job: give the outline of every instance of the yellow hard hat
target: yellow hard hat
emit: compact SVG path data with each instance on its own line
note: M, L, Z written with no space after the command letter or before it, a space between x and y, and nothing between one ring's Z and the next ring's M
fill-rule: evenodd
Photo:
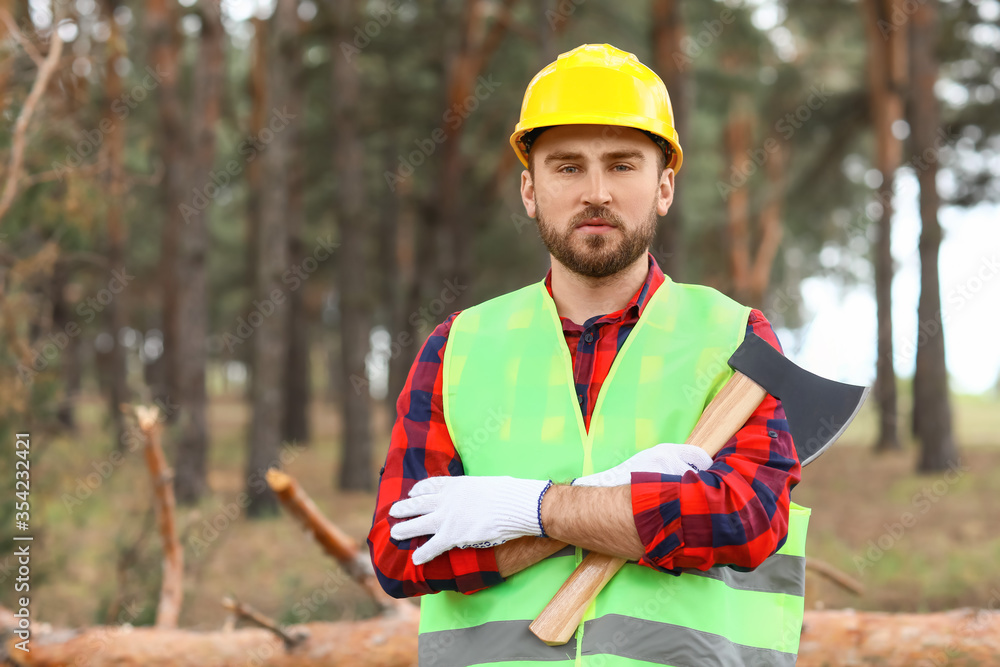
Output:
M668 166L679 172L683 159L683 154L678 140L671 103L665 85L656 73L641 63L634 55L607 44L585 44L561 55L533 78L526 89L519 120L509 141L524 166L528 166L527 156L534 138L532 130L556 125L577 124L598 124L630 127L645 131L665 150Z

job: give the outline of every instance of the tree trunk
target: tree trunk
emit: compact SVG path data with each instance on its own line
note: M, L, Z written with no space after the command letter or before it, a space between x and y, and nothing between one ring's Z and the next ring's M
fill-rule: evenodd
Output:
M556 42L556 31L561 30L562 24L566 23L565 18L565 12L559 14L556 0L537 0L536 8L537 16L536 20L539 50L539 61L538 66L539 70L557 59L558 53Z
M746 303L749 294L750 272L750 212L749 191L748 184L744 182L738 186L733 186L726 199L728 223L727 228L729 279L728 294L741 303ZM754 118L749 101L744 96L737 96L732 104L724 133L726 153L726 164L730 165L730 173L747 174L750 160L750 142L753 135Z
M373 489L372 450L370 419L370 396L364 360L368 352L372 318L370 307L367 255L369 240L364 233L368 219L363 198L363 149L357 124L360 80L356 68L344 58L333 58L333 83L332 118L335 125L335 147L333 159L338 185L339 270L341 367L338 379L341 386L342 406L342 454L339 481L340 489L369 491ZM349 41L352 27L360 15L355 0L337 0L333 45Z
M894 368L893 333L891 314L891 287L894 271L891 249L891 221L893 213L893 186L895 172L901 162L901 143L892 133L892 124L903 117L902 92L906 83L905 52L905 30L894 30L885 35L879 26L890 25L899 0L865 0L863 6L868 52L868 79L871 122L875 138L875 163L882 176L877 197L882 210L876 223L877 238L874 256L877 315L878 326L876 396L879 413L879 432L874 447L876 452L899 450L901 446L898 434L898 403Z
M478 0L466 0L459 25L458 48L446 58L445 117L454 116L457 110L465 110L478 93L477 82L483 70L504 39L511 20L511 12L516 0L500 0L496 5ZM472 270L472 252L470 223L462 209L461 188L455 185L462 183L466 163L461 151L461 139L465 131L465 121L459 123L447 122L441 129L445 135L440 148L441 173L437 182L432 215L440 222L440 242L438 281L450 279L459 284L467 284ZM485 103L485 99L479 99L480 107ZM492 14L492 20L487 30L487 23Z
M290 290L287 310L288 342L288 356L285 375L284 413L282 427L282 440L304 443L309 441L309 412L311 392L311 376L309 323L304 304L305 285L301 285L296 289ZM291 154L288 161L288 198L286 216L289 241L289 258L293 265L301 265L306 256L303 235L303 216L304 156L303 135L296 122L285 129ZM302 118L304 75L301 56L299 21L295 20L294 26L279 37L278 56L286 77L291 81L287 107L290 115Z
M209 204L201 205L193 193L204 194L211 181L211 171L215 155L216 125L220 114L224 61L220 0L205 0L199 4L202 26L197 67L194 71L193 89L193 125L188 145L192 156L185 196L182 202L184 225L180 236L179 255L179 324L182 334L179 345L181 434L177 449L175 487L178 503L192 504L198 501L206 490L207 478L206 366L207 358L206 342L208 325L207 262L208 241L207 220Z
M764 202L758 216L758 235L757 244L750 267L747 291L748 304L761 309L770 283L771 274L784 231L782 218L785 190L787 158L785 146L779 144L768 158L764 168L768 184Z
M408 347L401 344L400 335L406 326L403 316L401 298L404 289L413 278L412 271L403 272L400 220L402 210L399 190L384 197L380 207L378 236L379 268L379 301L384 309L379 319L384 322L390 335L390 354L386 370L388 375L385 402L391 409L394 405L403 384L400 380L398 358L407 356L401 353ZM385 171L390 171L396 167L396 134L390 130L391 139L386 144L383 159ZM407 372L403 369L403 381Z
M113 16L115 9L119 4L117 0L104 0L105 19L110 27L106 73L106 108L103 117L115 128L109 134L104 145L107 155L107 170L105 174L105 190L107 194L107 226L108 264L111 271L124 269L124 245L125 241L124 216L125 180L123 170L125 127L125 118L116 119L112 104L122 96L122 82L115 65L119 58L126 58L125 41ZM125 321L127 290L122 290L108 305L106 312L107 327L112 339L112 345L109 355L109 407L115 435L115 450L121 452L125 449L125 431L124 416L119 406L129 401L127 383L126 350L121 341L121 334L125 326Z
M250 100L250 110L248 126L249 135L255 139L259 138L266 124L267 102L268 22L255 15L251 20L254 32L250 71L248 81L248 92ZM246 243L245 283L249 288L251 295L256 285L257 257L260 229L262 181L263 160L261 154L256 154L254 159L249 161L246 168L247 188ZM246 365L251 382L246 385L245 393L247 400L252 401L253 345L239 345L233 350Z
M78 336L67 336L65 347L59 359L60 373L60 382L62 390L57 411L57 418L60 424L72 433L76 432L75 408L81 385L81 371L80 366ZM67 262L61 259L55 263L51 284L52 318L52 330L57 331L66 331L70 323L74 321L72 307L67 298L66 291L69 285L70 270Z
M252 384L253 412L246 472L247 484L246 491L250 495L249 516L258 517L278 513L277 500L269 488L260 483L269 467L277 466L284 411L285 370L288 358L288 305L284 302L287 296L280 277L288 267L288 236L285 217L289 201L289 172L292 138L287 125L275 132L263 155L263 169L266 186L261 195L262 205L257 249L256 298L266 304L273 298L272 312L261 312L253 339L254 353ZM278 0L269 32L274 37L269 52L268 85L268 109L285 103L291 95L290 73L286 71L287 55L281 53L295 37L297 21L295 0ZM299 119L291 119L289 125Z
M665 83L671 101L675 125L682 148L691 152L693 133L688 133L691 98L687 71L682 58L676 57L683 52L680 44L685 35L685 31L681 9L681 0L654 0L652 7L652 38L654 67ZM681 280L683 269L683 231L685 223L685 188L675 188L675 193L668 217L660 222L652 251L662 270L676 281Z
M152 387L154 398L164 402L177 400L182 394L180 386L179 351L180 338L179 319L178 255L179 235L184 224L179 207L186 196L186 181L188 152L178 89L179 74L179 42L175 4L162 0L150 0L146 7L147 32L150 44L150 65L159 77L155 91L159 120L158 151L164 163L164 173L161 186L161 207L164 212L158 280L161 287L161 327L163 338L163 352L158 362L163 370L163 383ZM175 411L167 416L168 422L175 422L180 411Z
M918 307L916 370L914 378L914 412L918 415L916 436L920 444L918 471L927 473L945 470L958 463L959 457L953 434L948 384L941 305L938 259L942 234L938 216L940 202L936 184L938 165L935 143L940 127L940 112L933 88L939 76L936 51L939 26L937 0L930 0L919 5L910 22L912 88L909 108L913 150L920 188L920 212L922 225L919 247L921 262L921 289Z

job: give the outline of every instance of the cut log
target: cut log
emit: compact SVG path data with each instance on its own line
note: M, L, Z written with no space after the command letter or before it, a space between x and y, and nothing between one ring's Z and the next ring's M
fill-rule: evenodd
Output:
M417 663L417 615L407 618L396 615L386 615L358 622L314 623L293 627L298 631L308 631L309 637L287 651L283 641L271 631L257 628L205 633L170 629L118 627L92 627L79 632L62 631L31 639L29 653L13 648L18 638L8 639L4 648L11 664L27 667L74 667L81 664L90 667L414 667Z
M270 631L256 628L204 633L150 628L96 627L80 631L57 631L32 637L29 654L14 648L17 637L7 639L4 647L13 665L39 667L86 665L90 667L349 667L411 667L417 664L417 615L403 617L393 614L357 622L313 623L288 628L309 631L309 637L288 652L280 638ZM844 667L874 663L886 667L912 667L922 665L965 667L1000 664L1000 611L960 609L940 613L916 614L844 611L806 611L797 667Z
M859 612L850 610L806 611L797 667L829 667L878 664L882 667L913 667L928 666L969 667L987 665L1000 665L1000 612L990 610L958 609L939 613L917 614L879 612Z

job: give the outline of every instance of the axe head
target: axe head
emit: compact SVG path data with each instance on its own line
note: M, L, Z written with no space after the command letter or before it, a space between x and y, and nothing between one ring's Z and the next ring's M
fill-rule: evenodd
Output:
M843 433L859 411L871 388L832 381L804 370L785 357L757 335L748 332L744 341L729 359L729 365L755 382L771 395L781 400L800 464L804 466L817 457Z

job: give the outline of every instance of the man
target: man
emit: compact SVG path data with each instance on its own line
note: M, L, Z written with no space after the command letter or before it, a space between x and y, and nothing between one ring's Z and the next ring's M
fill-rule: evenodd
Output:
M422 597L420 659L422 666L503 663L601 665L794 665L802 617L802 576L807 510L790 503L789 492L800 480L800 468L779 401L769 396L714 460L684 442L706 405L733 373L725 362L750 330L781 349L765 317L708 288L675 283L664 275L648 251L658 217L668 213L682 156L663 82L632 55L607 45L582 45L542 70L529 85L511 143L526 168L521 177L521 197L551 255L551 270L544 281L455 314L437 327L421 349L401 394L368 544L380 583L394 597ZM630 559L593 602L574 638L564 646L549 647L529 633L528 626L589 549Z

